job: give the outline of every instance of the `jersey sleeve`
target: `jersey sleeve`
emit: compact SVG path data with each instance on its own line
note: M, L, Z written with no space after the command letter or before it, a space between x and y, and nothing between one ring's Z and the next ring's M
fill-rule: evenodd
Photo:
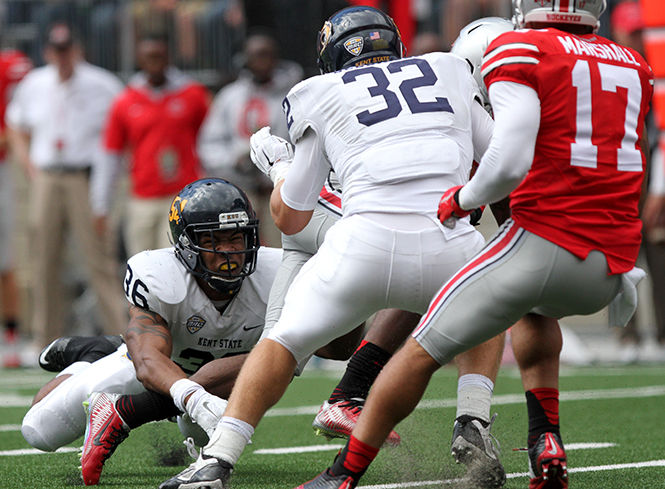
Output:
M489 91L491 84L497 81L509 81L524 84L538 91L538 84L535 69L540 62L543 53L532 31L510 31L502 34L489 45L482 62L481 75ZM533 35L526 36L527 32Z
M311 115L311 109L314 104L311 95L311 81L315 79L306 79L299 83L291 89L285 98L282 105L284 110L290 139L295 144L303 135L307 128L311 127L315 132L320 133L320 129L314 118Z
M137 307L157 313L165 319L169 317L169 309L185 300L187 289L183 273L178 267L170 249L163 250L153 250L140 252L129 259L127 263L127 269L124 282L124 288L126 297L129 302Z
M30 130L30 123L26 109L27 99L32 91L31 87L33 78L29 74L17 85L6 111L5 118L7 125L23 130Z

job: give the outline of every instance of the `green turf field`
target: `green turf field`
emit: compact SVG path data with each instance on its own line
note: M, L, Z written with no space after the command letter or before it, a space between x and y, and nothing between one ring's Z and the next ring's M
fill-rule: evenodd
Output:
M665 366L595 367L562 371L561 404L562 435L567 448L571 487L583 489L622 489L665 488ZM237 466L232 480L234 489L290 489L315 475L331 462L340 441L329 442L314 435L310 425L318 406L336 383L339 373L313 370L293 382L286 396L262 422ZM361 487L383 488L424 487L456 487L455 481L464 471L451 460L449 447L454 411L456 372L446 367L435 376L419 408L397 427L403 441L401 447L384 449L361 482ZM19 426L32 396L42 384L53 376L38 370L3 370L0 379L0 488L67 488L81 486L77 452L20 454L29 447L20 434ZM150 424L133 431L106 464L99 488L155 488L191 461L185 453L176 425L168 422ZM502 460L508 474L507 489L528 487L526 453L512 450L526 445L526 408L519 378L514 368L504 368L497 383L493 409L498 415L493 431L501 443Z

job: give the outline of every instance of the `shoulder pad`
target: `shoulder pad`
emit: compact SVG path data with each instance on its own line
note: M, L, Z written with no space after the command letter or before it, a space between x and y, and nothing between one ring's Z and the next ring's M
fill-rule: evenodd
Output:
M131 296L134 288L141 289L142 287L136 285L136 281L140 281L146 289L143 293L146 297L150 306L155 301L171 304L176 304L184 301L187 294L186 280L188 273L184 267L178 260L172 248L143 251L130 258L127 263L128 268L124 283L126 294L132 303Z

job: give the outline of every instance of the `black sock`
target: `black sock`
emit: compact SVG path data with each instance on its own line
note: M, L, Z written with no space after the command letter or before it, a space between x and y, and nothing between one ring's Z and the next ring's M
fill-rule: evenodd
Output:
M461 424L470 422L476 420L485 428L487 428L490 424L490 423L479 418L473 416L467 415L462 415L455 419Z
M543 433L550 432L554 433L560 436L560 429L558 411L558 390L554 389L544 389L533 389L525 392L528 414L528 447L530 448L535 445L538 439Z
M153 391L147 391L143 393L134 395L122 395L116 402L115 406L118 412L127 425L132 429L151 421L157 421L181 414L180 410L176 407L171 397L157 393Z
M345 372L342 378L328 400L330 404L344 399L355 398L360 398L365 399L373 382L392 355L386 351L372 343L367 342L363 342L350 359Z

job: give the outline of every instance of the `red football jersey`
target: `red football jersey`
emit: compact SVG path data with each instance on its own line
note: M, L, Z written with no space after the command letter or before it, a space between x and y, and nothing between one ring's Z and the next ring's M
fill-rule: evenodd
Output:
M5 112L10 100L15 86L33 67L31 60L21 52L16 50L2 50L0 53L0 135L3 139L6 126L5 119ZM0 164L4 161L6 154L3 143L0 147Z
M114 101L105 132L105 146L108 150L121 151L128 146L132 154L130 168L131 194L141 198L163 197L176 194L182 187L201 177L202 171L196 150L196 144L198 132L208 110L209 96L205 87L197 83L188 83L180 88L163 93L156 94L136 86L130 86Z
M522 227L566 249L583 259L593 250L600 250L606 255L611 273L623 273L635 265L641 240L641 222L637 211L646 161L639 145L653 89L653 73L643 58L635 51L593 34L577 36L550 28L541 30L521 30L501 34L488 48L483 60L482 73L488 89L495 81L515 82L529 86L537 92L541 105L541 119L532 167L524 180L510 195L513 219Z

